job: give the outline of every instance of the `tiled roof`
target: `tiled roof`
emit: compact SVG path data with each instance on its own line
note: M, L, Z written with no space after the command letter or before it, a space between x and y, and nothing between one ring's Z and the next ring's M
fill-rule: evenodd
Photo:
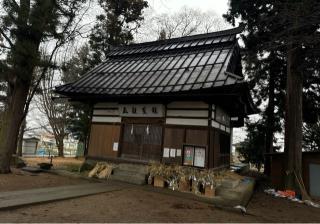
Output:
M56 92L64 95L77 94L110 95L131 95L160 94L189 91L212 88L240 83L243 79L241 72L240 54L236 36L243 29L238 27L234 29L211 33L160 41L137 44L116 48L109 53L106 61L88 72L84 77L73 83L57 87Z

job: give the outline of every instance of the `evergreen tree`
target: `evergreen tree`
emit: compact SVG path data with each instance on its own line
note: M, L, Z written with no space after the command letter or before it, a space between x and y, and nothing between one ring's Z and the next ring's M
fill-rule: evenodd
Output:
M85 148L84 153L86 155L88 147L88 143L90 130L90 122L91 118L92 106L90 102L85 103L75 103L71 104L72 107L67 116L68 116L66 127L68 132L76 139L83 143ZM92 68L94 63L92 57L89 47L86 43L77 51L75 55L62 66L63 70L62 78L62 82L66 83L70 83L75 81L79 79L91 68Z
M282 53L284 57L286 66L285 111L285 138L286 166L286 184L288 188L296 188L296 176L301 179L302 128L302 107L303 89L310 91L320 91L310 89L310 81L319 74L319 67L315 67L315 61L319 60L319 34L320 2L313 0L287 0L275 1L265 0L253 3L246 0L232 0L230 3L230 9L226 17L228 21L234 24L237 17L245 23L248 35L253 35L258 43L255 44L257 51L263 53L259 56L263 57L273 51Z
M245 140L239 144L239 145L236 149L239 153L242 158L243 158L242 162L246 163L250 163L252 164L260 171L261 168L264 161L264 148L266 139L265 124L260 121L255 122L247 123L246 122L246 127L248 134Z
M303 145L304 149L307 151L319 151L320 149L320 121L314 124L305 124L304 126Z
M140 23L143 19L142 13L144 8L148 7L147 1L141 0L99 0L99 5L104 10L103 14L97 16L97 20L92 32L90 35L90 39L89 43L91 48L94 52L93 56L96 63L99 63L105 59L108 52L110 48L127 44L133 41L133 33L140 25Z

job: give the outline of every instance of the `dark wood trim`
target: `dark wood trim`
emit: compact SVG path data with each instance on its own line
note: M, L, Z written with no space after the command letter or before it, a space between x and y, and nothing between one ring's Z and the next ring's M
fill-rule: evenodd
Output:
M163 162L164 162L163 157L164 147L165 135L166 123L165 125L165 120L164 118L164 123L162 125L162 136L161 151L161 157L160 161ZM165 104L164 107L164 115L166 119L167 113L167 104Z
M87 155L83 155L85 156L85 159L89 153L90 142L91 134L92 127L93 121L92 123L93 113L93 109L94 105L92 103L91 105L92 107L90 113L89 129L88 135L89 134L87 146L87 150L86 151Z
M121 123L120 126L121 126L120 128L119 143L119 149L117 154L117 158L120 158L122 153L123 146L122 142L123 143L124 127L124 123Z
M229 133L218 128L212 127L213 126L209 127L212 129L210 130L213 130L224 133L224 134L231 135L231 133ZM230 129L230 131L231 131L231 130Z
M121 125L121 123L119 122L91 122L91 125L94 125L92 124L97 125Z
M187 125L183 125L169 124L165 124L165 127L172 128L176 128L187 129L185 128L190 129L200 129L205 130L209 127L207 126L203 126Z
M102 107L96 107L95 109L95 107L92 109L97 110L119 110L119 108L117 107L104 108Z
M208 150L206 152L206 167L209 168L210 160L210 159L214 160L212 159L214 158L209 158L210 152L208 151L213 150L214 150L212 146L211 148L211 141L210 143L211 136L211 132L210 128L211 124L212 110L212 104L209 104L209 108L208 117L209 117L208 121L207 134L207 138Z
M165 118L160 117L162 118L155 117L157 118L143 117L122 117L122 121L121 123L139 124L164 124L165 122Z

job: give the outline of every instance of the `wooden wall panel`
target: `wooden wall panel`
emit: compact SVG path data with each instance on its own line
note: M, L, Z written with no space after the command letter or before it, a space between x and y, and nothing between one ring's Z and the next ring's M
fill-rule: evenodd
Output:
M164 143L164 147L181 148L184 141L184 134L185 136L184 129L182 128L170 128L166 127L165 130Z
M304 152L302 158L302 174L304 181L305 186L308 192L310 191L310 185L309 187L310 181L310 177L309 179L310 173L310 169L309 171L310 165L311 164L316 164L320 165L320 152Z
M92 124L91 129L89 145L88 155L94 157L117 157L118 153L117 151L113 151L113 143L115 142L119 142L120 136L120 125L106 124Z
M283 189L285 184L284 183L284 178L285 164L284 162L286 158L284 153L273 153L275 154L267 155L271 157L271 170L270 175L271 183L276 187L280 189ZM309 169L310 164L320 164L320 152L303 152L302 155L302 175L306 189L309 193L310 188Z
M185 129L183 128L166 127L164 131L164 138L163 147L166 148L170 148L181 149L181 155L182 155L183 152L182 152L184 141L185 143ZM179 156L180 157L170 158L163 158L163 162L168 163L174 163L181 164L182 162L182 156Z
M208 144L208 130L206 129L186 129L186 144L196 145L203 146L207 146Z
M213 147L214 157L213 155L214 159L214 167L218 167L219 166L220 150L220 136L219 131L215 130L214 131L214 136Z
M214 145L215 141L214 137L215 131L214 129L210 129L209 136L209 143L210 141L209 145L208 160L208 166L209 168L213 168L214 166L214 157L215 159L214 152L215 148ZM216 150L218 150L217 148Z

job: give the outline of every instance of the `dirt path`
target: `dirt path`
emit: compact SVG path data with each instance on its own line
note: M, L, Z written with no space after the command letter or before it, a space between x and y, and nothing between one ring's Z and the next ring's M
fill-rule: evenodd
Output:
M26 207L9 211L0 211L0 218L1 222L320 222L320 210L281 199L275 199L261 193L255 193L248 207L249 215L243 215L237 212L228 211L216 208L210 205L185 199L152 192L147 192L138 187L129 189L63 201Z

